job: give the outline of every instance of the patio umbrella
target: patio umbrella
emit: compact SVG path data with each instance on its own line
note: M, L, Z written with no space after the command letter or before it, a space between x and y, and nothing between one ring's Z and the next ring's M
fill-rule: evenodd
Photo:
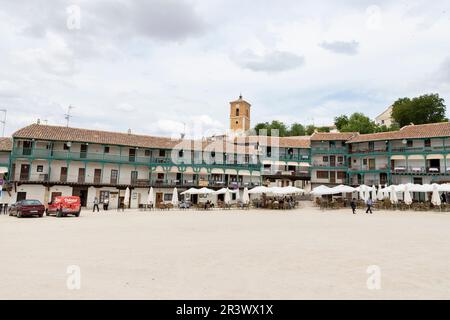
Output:
M258 194L267 193L269 192L269 188L268 188L264 186L259 186L254 188L250 190L249 189L249 194Z
M405 187L404 196L404 200L405 204L409 205L408 206L412 204L413 201L412 200L411 194L409 190L409 186L407 184Z
M396 204L398 203L397 192L395 188L395 186L391 185L390 188L390 200L392 204Z
M240 196L239 189L237 189L235 193L236 193L236 202L239 202L240 200Z
M327 195L332 193L332 188L330 188L324 185L321 185L321 186L314 188L310 193L314 195L315 196Z
M152 186L149 191L147 201L147 205L152 205L153 203L154 195L154 191Z
M178 193L176 186L173 190L172 200L171 202L174 207L178 206L179 202L178 195Z
M225 194L224 201L225 204L228 205L231 203L231 194L229 190L227 190Z
M382 201L384 198L384 193L382 189L381 185L379 185L378 190L377 196L377 200Z
M338 185L338 186L331 188L333 192L337 194L338 193L352 193L356 191L356 189L352 187L344 185Z
M206 195L210 194L214 194L216 192L213 190L209 189L205 187L201 188L199 191L198 189L198 194Z
M124 205L125 207L129 207L130 201L129 202L130 198L129 200L130 196L130 190L127 186L125 193L124 200Z
M377 200L377 191L374 185L372 187L372 193L371 191L372 195L371 193L372 199L373 201Z
M247 187L245 187L244 190L243 194L242 201L244 204L248 204L250 201L249 195L249 191Z
M291 186L286 186L288 187L284 187L283 189L286 194L301 194L305 193L305 190L302 189L297 187Z
M433 191L432 195L431 202L434 206L439 206L441 205L441 201L438 189L440 187L436 184L433 184Z
M195 188L191 188L181 193L183 195L190 194L188 195L194 194L198 194L198 192L199 190Z

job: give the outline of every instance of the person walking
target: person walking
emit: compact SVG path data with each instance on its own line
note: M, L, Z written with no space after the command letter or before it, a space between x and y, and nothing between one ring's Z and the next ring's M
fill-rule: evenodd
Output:
M373 213L371 207L372 209L373 202L371 198L369 198L367 202L367 208L366 213L369 213L369 211L371 215Z
M8 214L8 203L5 203L3 207L3 210L5 215Z
M353 214L356 214L356 202L354 198L353 198L350 204Z
M101 211L99 209L99 201L97 197L96 198L95 196L94 201L93 211L94 213L97 208L97 212Z
M104 211L108 211L109 201L109 200L106 196L103 202L103 209Z

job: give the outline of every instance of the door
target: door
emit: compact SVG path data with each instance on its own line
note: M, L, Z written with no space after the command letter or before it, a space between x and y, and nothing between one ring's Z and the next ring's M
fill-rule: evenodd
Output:
M26 192L19 192L18 191L17 196L16 202L23 201L21 200L26 200Z
M87 157L87 153L88 145L84 144L82 144L80 148L80 157L81 159L85 159Z
M27 181L29 180L30 170L30 165L28 164L23 164L21 165L20 176L20 180L23 181Z
M329 161L330 159L330 167L335 167L336 165L336 156L332 156L334 155L330 156Z
M60 172L60 181L63 182L67 182L68 168L66 167L61 167Z
M23 150L22 154L25 155L31 155L32 151L32 141L24 141L23 144Z
M330 183L332 183L332 184L336 183L336 172L334 171L330 171Z
M158 205L163 202L163 193L156 193L156 205Z
M51 194L51 198L50 202L53 203L55 198L63 195L62 194L61 192L52 192Z
M428 171L435 173L441 172L440 171L440 160L438 159L433 159L429 160L429 169L432 169Z
M380 173L380 184L384 185L387 184L387 173Z
M79 168L78 175L78 183L82 184L85 183L85 168Z
M136 156L136 149L129 149L129 162L135 162Z
M131 171L131 184L134 185L137 183L138 177L138 172L136 171Z
M88 190L89 189L85 188L74 187L73 190L72 195L80 197L80 203L82 207L86 207L87 205L87 200Z
M375 159L369 159L369 170L375 170Z
M100 184L101 182L101 178L102 170L100 169L95 169L94 172L94 184Z
M118 183L118 170L112 169L111 172L110 182L113 186L114 185Z

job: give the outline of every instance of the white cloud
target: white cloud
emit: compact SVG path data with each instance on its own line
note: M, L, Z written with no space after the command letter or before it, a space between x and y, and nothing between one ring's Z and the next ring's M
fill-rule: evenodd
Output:
M272 73L273 72L281 72L295 69L302 66L305 61L304 57L293 53L281 51L274 51L261 55L256 54L251 51L246 51L242 53L234 56L234 61L240 66L244 68L249 69L256 72L260 72L260 71Z
M321 43L320 46L321 47L326 50L336 53L341 54L353 55L357 54L359 44L357 41L353 40L354 41L338 41L328 42L326 41Z

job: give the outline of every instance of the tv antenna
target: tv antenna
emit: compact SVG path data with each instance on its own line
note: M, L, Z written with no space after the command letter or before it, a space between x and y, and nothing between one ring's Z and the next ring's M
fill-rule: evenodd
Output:
M5 134L5 130L7 115L7 109L0 109L0 112L3 112L4 114L3 118L0 122L2 125L2 136L3 138Z
M66 123L66 127L69 127L69 123L72 116L71 114L71 110L76 107L74 107L70 105L69 104L68 109L67 113L63 116L65 116Z

